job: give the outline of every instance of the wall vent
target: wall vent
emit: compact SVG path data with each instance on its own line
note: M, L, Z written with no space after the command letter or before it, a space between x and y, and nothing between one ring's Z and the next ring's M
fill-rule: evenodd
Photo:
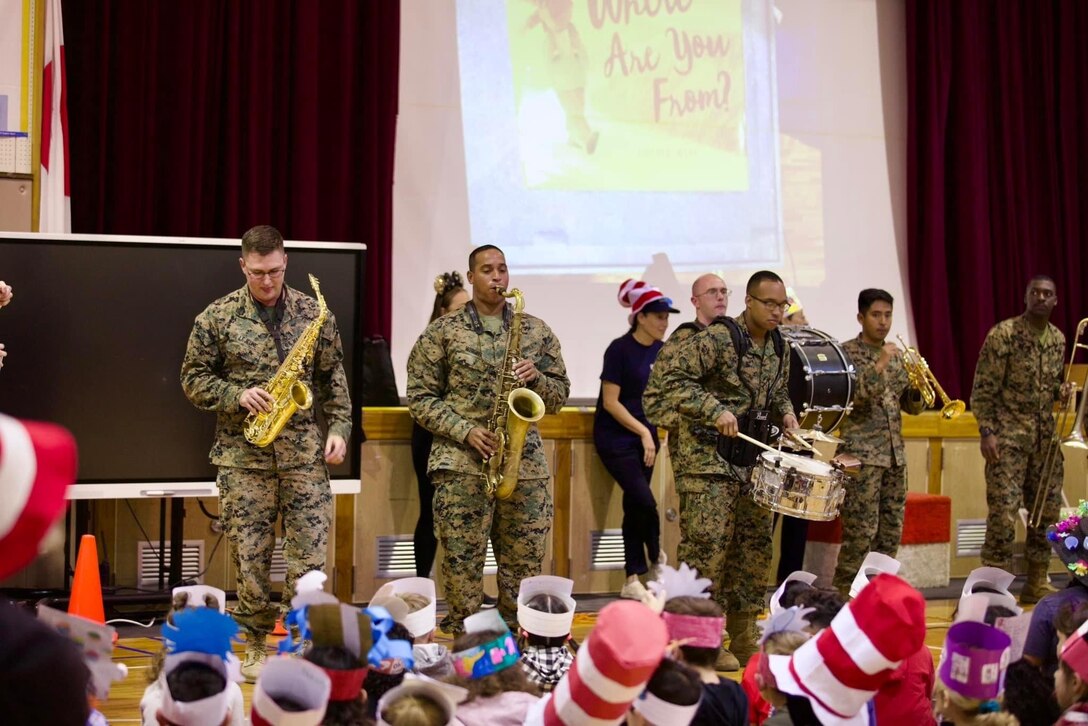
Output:
M377 549L377 568L376 577L382 579L394 579L404 577L415 577L416 571L413 544L413 535L384 535L376 537ZM490 541L487 546L484 571L484 575L494 575L497 571L497 564Z
M157 588L159 581L160 565L158 551L158 547L147 542L139 542L137 555L138 569L138 588ZM202 582L202 578L198 577L204 569L204 540L184 540L182 548L182 579ZM168 573L163 577L168 587L174 583L167 582L171 559L171 552L168 544L165 553L165 567Z
M986 519L961 519L956 521L956 557L976 557L981 555L981 549L985 540L986 524Z
M624 570L625 560L622 533L622 529L607 529L605 530L594 530L590 532L591 540L590 545L591 559L590 570Z

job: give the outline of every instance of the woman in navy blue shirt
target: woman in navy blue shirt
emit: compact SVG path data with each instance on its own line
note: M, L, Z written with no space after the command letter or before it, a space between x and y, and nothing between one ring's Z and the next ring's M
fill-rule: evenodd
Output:
M413 544L417 577L429 578L437 550L437 541L434 533L433 506L434 487L427 472L427 464L434 436L413 420L411 442L411 449L419 496L420 512L414 533ZM470 297L464 286L460 273L454 271L438 275L434 282L435 298L429 323L442 316L459 310L466 305Z
M628 280L621 285L618 297L621 305L632 310L628 318L631 326L627 333L610 344L604 355L601 385L594 421L594 441L599 455L607 470L623 490L623 513L622 533L624 544L626 581L620 597L639 599L645 590L637 576L649 571L648 562L662 563L666 560L660 549L660 529L656 503L650 485L658 444L656 427L649 423L643 411L642 397L652 366L661 347L669 323L668 314L679 312L658 289L640 281Z

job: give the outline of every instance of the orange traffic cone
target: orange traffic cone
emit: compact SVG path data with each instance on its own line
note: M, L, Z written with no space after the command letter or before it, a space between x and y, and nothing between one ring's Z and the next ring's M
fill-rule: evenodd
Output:
M81 537L69 603L68 613L86 618L101 624L105 624L104 605L99 572L96 541L94 535L86 534Z
M286 636L287 632L284 625L282 616L277 620L272 633L273 636Z

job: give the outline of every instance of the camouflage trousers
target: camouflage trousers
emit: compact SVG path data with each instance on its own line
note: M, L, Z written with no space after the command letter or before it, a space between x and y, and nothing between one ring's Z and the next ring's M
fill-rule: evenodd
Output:
M552 521L553 507L547 479L520 480L509 499L499 500L485 492L485 481L480 475L449 471L437 471L431 476L435 486L433 505L436 536L444 551L440 569L449 613L439 625L447 634L460 635L464 630L463 619L479 611L483 594L483 574L488 539L490 539L498 567L498 610L512 630L517 624L517 597L522 579L540 574Z
M729 477L709 475L681 475L676 478L676 488L679 495L681 537L677 551L678 563L686 563L712 582L711 595L726 613L760 613L764 608L769 567L772 556L772 513L757 505L751 497L742 493L742 482Z
M832 585L846 595L867 554L873 551L896 557L902 535L907 487L906 482L906 467L902 465L889 467L863 465L856 479L847 477L845 497L840 512L842 524L842 541Z
M1021 505L1027 510L1029 519L1042 477L1046 443L1040 449L1030 450L1001 445L999 461L986 464L985 473L988 511L985 538L981 553L982 564L1011 570L1016 523ZM1045 536L1046 527L1056 522L1060 514L1063 473L1063 457L1059 446L1057 456L1045 501L1041 526L1027 529L1025 545L1025 558L1028 563L1042 564L1049 561L1052 552Z
M261 637L271 632L278 616L288 610L297 579L308 571L325 569L331 514L332 495L325 463L320 461L307 466L281 471L219 467L217 482L220 494L221 522L230 546L237 577L238 605L233 614L241 629L250 637ZM279 608L271 603L270 571L275 543L275 524L278 516L282 518L284 533L283 553L287 568L282 600Z

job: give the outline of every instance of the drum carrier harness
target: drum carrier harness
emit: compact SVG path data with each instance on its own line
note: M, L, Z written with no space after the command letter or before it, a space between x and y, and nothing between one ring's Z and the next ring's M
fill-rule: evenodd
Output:
M734 318L726 316L718 316L709 325L722 324L728 329L737 358L737 371L738 379L751 395L753 407L737 416L738 431L767 445L779 432L779 428L770 423L770 408L754 408L759 392L752 389L741 374L742 359L752 346L750 334L740 326ZM740 438L721 435L714 430L695 426L693 432L706 438L716 437L717 455L731 466L749 468L756 464L762 449ZM781 333L777 328L767 333L778 361L778 370L770 385L771 390L783 375L786 357L788 353ZM697 328L694 323L684 323Z

